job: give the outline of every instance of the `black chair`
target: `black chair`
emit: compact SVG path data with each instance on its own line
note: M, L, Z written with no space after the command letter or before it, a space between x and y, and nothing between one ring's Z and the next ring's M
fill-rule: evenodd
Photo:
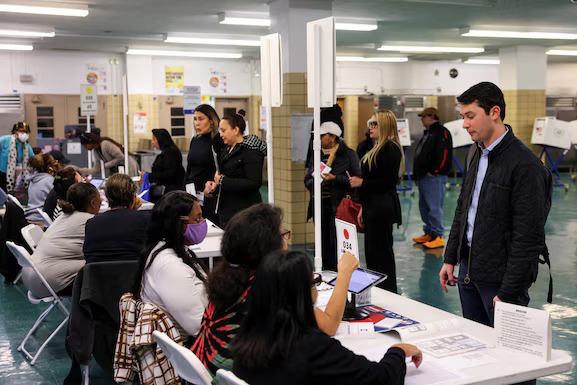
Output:
M120 317L118 305L120 297L131 290L139 268L139 261L112 261L108 262L98 262L86 264L79 272L75 280L71 302L72 304L66 340L66 348L72 359L72 366L64 384L82 384L82 376L88 380L88 367L93 357L102 368L108 378L113 379L113 363L115 346L119 327Z

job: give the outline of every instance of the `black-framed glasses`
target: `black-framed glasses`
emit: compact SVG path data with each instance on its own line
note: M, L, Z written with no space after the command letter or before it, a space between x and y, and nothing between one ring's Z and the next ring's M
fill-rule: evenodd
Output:
M286 240L287 240L287 241L291 239L291 231L286 229L282 232L281 233L282 237Z
M311 284L311 288L312 286L313 288L319 286L322 282L322 276L319 274L314 272L313 277Z
M376 121L369 121L367 124L368 127L370 128L374 128L378 127L378 122Z

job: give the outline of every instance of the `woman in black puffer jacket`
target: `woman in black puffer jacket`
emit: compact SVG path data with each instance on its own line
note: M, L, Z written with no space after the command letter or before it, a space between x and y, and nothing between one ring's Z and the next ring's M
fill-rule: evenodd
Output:
M167 130L161 129L152 129L153 137L152 143L154 147L162 152L158 154L152 166L152 170L149 176L150 183L165 187L164 193L176 190L182 190L185 172L182 163L182 153L176 145ZM158 188L151 187L150 200L154 202L159 199L162 194L157 193Z

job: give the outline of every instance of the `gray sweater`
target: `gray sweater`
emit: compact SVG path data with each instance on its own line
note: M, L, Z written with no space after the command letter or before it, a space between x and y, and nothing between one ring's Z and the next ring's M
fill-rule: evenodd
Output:
M47 173L36 173L30 176L29 175L28 200L28 204L25 215L27 220L32 221L42 221L43 219L37 210L38 208L42 209L49 193L53 187L54 177Z

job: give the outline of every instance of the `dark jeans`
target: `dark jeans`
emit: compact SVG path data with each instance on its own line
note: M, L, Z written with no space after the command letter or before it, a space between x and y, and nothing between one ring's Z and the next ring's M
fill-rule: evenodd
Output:
M473 280L467 284L463 283L467 271L468 261L464 254L461 259L461 264L459 269L458 282L458 286L461 304L463 313L463 317L480 323L492 327L494 326L494 313L493 298L499 293L500 284L492 284L475 282ZM527 287L521 294L517 300L513 303L523 306L527 306L530 300ZM517 385L532 385L536 384L536 379L516 384Z

